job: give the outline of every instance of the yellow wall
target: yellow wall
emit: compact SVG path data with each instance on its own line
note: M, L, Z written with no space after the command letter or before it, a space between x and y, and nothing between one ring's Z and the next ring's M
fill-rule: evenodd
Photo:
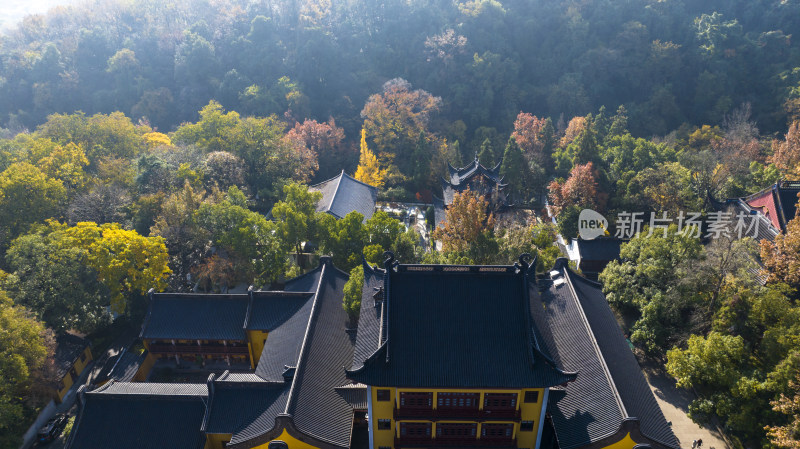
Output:
M275 440L280 440L286 442L290 449L318 449L317 447L301 441L293 437L284 429L280 436ZM269 442L260 445L253 448L254 449L268 449Z
M517 439L517 448L534 448L536 443L542 410L546 407L543 403L544 397L544 389L527 389L520 392L520 399L521 421L533 421L533 430L529 431L519 432L519 423L515 427L515 431ZM524 396L526 391L538 391L538 402L534 403L524 403Z
M254 368L258 363L265 344L265 342L268 336L268 332L264 331L256 330L248 330L247 333L248 344L250 348L251 356L251 364Z
M232 434L206 434L207 439L205 444L204 449L223 449L223 442L228 442L232 439Z
M79 377L85 368L93 359L90 347L86 347L83 353L84 359L82 362L79 355L73 366ZM69 371L65 375L62 381L64 386L62 389L56 392L59 403L64 397L77 379L73 379Z
M157 359L152 354L148 352L144 360L132 380L136 382L142 382L146 381Z
M507 390L498 389L484 390L448 389L398 388L372 387L372 413L370 425L373 431L373 448L377 449L382 446L394 447L394 436L399 436L399 427L393 418L394 408L401 392L430 392L434 393L432 405L436 410L438 402L437 393L446 392L480 393L479 409L483 410L484 397L485 393L518 393L517 408L520 412L520 421L533 421L533 431L519 432L519 422L511 421L490 421L494 423L514 423L514 436L517 440L517 448L535 448L538 431L539 421L542 415L544 393L544 389ZM525 391L539 391L538 403L524 403ZM389 389L391 401L377 402L377 393L378 389ZM378 419L392 419L391 430L378 430ZM463 423L476 422L469 420L439 421L440 422L459 422ZM401 420L401 422L429 422L424 420ZM434 422L432 428L432 438L436 433L436 423ZM480 422L477 433L480 437Z
M392 388L372 387L371 389L372 393L371 397L372 405L372 414L369 418L371 421L369 425L372 426L372 432L374 444L374 449L377 449L382 446L393 447L394 443L394 439L395 423L393 419L393 414L395 399L397 394L396 389ZM390 401L377 401L377 391L380 389L388 389L390 392ZM390 429L386 430L378 430L378 419L388 419L392 420Z
M637 444L631 437L629 432L623 439L617 442L606 447L605 449L631 449Z

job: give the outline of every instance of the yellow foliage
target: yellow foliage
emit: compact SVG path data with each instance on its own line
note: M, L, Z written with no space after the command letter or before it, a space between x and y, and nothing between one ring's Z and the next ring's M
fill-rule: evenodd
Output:
M362 127L361 140L361 148L359 164L355 174L355 179L379 188L383 187L385 181L386 169L380 169L379 161L375 154L369 149L366 140L366 130Z
M172 146L171 139L166 135L162 133L156 132L151 132L143 135L142 137L149 150L151 150L160 146Z
M145 294L151 287L161 292L166 286L166 282L171 271L168 266L169 257L163 237L145 237L132 230L121 229L118 224L105 224L100 226L92 222L82 222L73 227L66 229L65 233L80 247L86 248L86 263L97 271L99 280L109 289L111 296L111 309L118 313L122 313L126 310L127 298L132 294Z
M60 180L67 186L75 188L82 188L86 182L86 176L84 170L84 166L90 165L83 148L71 142L64 145L59 145L51 152L49 156L42 158L38 163L40 169L48 176Z

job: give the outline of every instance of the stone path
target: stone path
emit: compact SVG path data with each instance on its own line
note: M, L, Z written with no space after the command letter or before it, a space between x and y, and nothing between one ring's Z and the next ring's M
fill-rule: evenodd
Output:
M657 401L663 412L667 421L672 423L672 428L683 449L691 448L693 440L702 439L703 443L701 449L729 449L728 445L717 430L701 426L693 422L687 415L689 405L694 398L694 394L689 390L676 388L674 380L653 363L643 363L640 358L640 363L649 385L655 396Z

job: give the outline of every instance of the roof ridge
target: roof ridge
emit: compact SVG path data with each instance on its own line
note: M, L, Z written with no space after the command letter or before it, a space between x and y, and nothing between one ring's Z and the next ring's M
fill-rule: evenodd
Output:
M308 339L312 324L315 320L316 315L318 308L322 283L325 277L327 264L320 264L321 273L317 283L317 287L303 339L298 358L295 375L292 380L292 384L288 394L287 402L284 411L285 414L292 415L291 411L293 407L295 397L297 393L297 381L299 377L297 374L306 363L306 357L308 349Z
M346 175L343 169L342 171L338 177L333 179L337 179L336 184L336 188L335 188L328 206L328 210L331 214L332 213L333 207L334 202L335 202L338 195L339 189L341 185L342 178ZM338 218L342 218L344 217L340 217Z
M161 300L170 299L191 299L195 298L219 300L224 300L224 297L233 297L229 299L243 299L247 297L249 293L194 293L170 292L168 293L165 292L161 293L155 293L153 297L154 302L157 299Z
M623 418L628 417L624 404L609 369L595 336L576 291L572 283L569 269L564 269L564 277L572 295L571 295L576 304L582 321L586 327L589 336L591 340L592 345L602 364L602 368L612 390L616 401Z
M348 175L343 169L341 174L348 178L350 180L363 185L372 189L378 190L376 189L378 188L369 184L359 180L352 176Z

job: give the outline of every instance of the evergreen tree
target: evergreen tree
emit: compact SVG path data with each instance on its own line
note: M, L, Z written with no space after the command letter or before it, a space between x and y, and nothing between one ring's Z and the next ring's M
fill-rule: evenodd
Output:
M412 173L414 185L417 189L421 189L429 187L430 174L431 156L430 145L426 138L425 133L421 131L419 134L413 155L413 173Z
M509 139L504 152L502 163L500 169L500 173L504 178L504 182L508 184L511 190L511 194L513 198L517 198L524 201L528 199L526 191L528 177L528 166L518 145L515 138L512 135Z
M481 148L478 157L479 161L483 166L488 167L494 167L495 163L495 158L490 139L486 138L481 145Z

